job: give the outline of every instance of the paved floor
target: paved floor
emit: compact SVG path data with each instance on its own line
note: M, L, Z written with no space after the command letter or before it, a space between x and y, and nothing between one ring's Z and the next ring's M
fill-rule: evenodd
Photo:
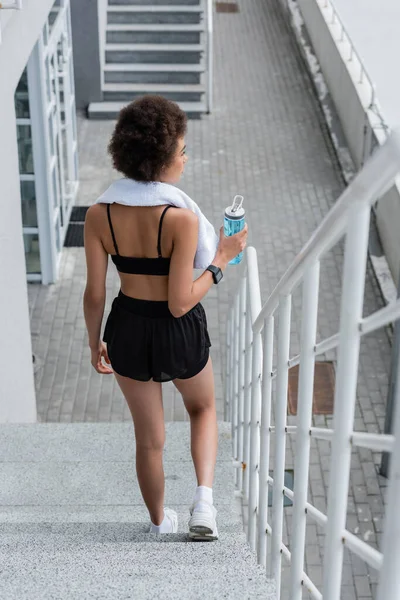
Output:
M181 187L198 202L216 227L220 226L224 208L236 193L244 194L250 233L250 243L257 248L263 301L268 296L289 264L340 194L343 186L321 114L294 40L281 14L278 2L240 0L240 12L235 14L217 14L215 20L215 106L212 114L190 124L187 139L189 162ZM59 283L51 287L30 286L33 345L39 361L36 378L39 415L42 421L121 421L131 418L112 377L99 377L90 366L81 305L85 280L84 249L64 249ZM362 343L355 428L360 431L382 431L390 360L390 345L384 331L366 337ZM382 526L384 480L378 476L376 468L381 456L362 449L354 452L349 501L348 528L375 546L379 543ZM83 205L91 204L115 176L105 150L114 123L80 120L79 124L80 173L81 183L78 202ZM204 303L208 316L216 378L218 417L223 417L222 373L224 366L225 320L237 274L233 267L221 285L211 291ZM338 326L343 250L340 244L322 262L318 332L320 339L335 333ZM375 575L357 561L346 556L342 600L366 600L375 597ZM321 510L325 509L329 470L329 444L318 442L313 445L310 474L310 500ZM308 548L305 567L317 586L321 584L321 561L324 539L323 532L311 523L307 531ZM164 397L166 421L187 419L181 401L168 383ZM365 315L381 305L380 294L368 268L365 298ZM294 295L292 354L298 354L300 296ZM110 268L107 288L109 305L118 288L115 272ZM330 425L330 418L315 417L315 425ZM291 513L287 508L286 535L291 531ZM293 462L293 452L289 442L288 467ZM324 359L335 360L335 354L330 352Z

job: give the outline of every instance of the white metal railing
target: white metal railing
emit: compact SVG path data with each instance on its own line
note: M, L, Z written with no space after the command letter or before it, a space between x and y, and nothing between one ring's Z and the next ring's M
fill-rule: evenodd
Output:
M207 113L211 113L213 105L213 0L207 0Z
M258 562L268 568L277 585L277 598L280 599L282 555L290 564L290 600L301 600L303 585L314 599L339 600L344 546L380 572L377 600L398 600L400 596L400 570L398 566L400 551L400 518L397 507L400 494L400 398L392 435L353 432L360 341L361 337L400 318L400 299L364 319L362 314L371 204L391 186L400 169L400 130L391 134L350 184L294 261L262 308L256 252L251 246L247 249L239 286L227 323L227 362L225 396L225 417L232 422L234 464L237 468L236 482L239 494L248 502L248 540L252 549L257 551ZM351 453L354 446L392 453L386 510L386 523L381 553L345 529ZM316 344L320 259L342 236L346 236L340 326L339 333ZM312 410L315 357L333 347L338 349L333 429L312 427ZM331 464L327 516L308 502L308 481L311 438L331 441ZM325 530L326 538L323 566L323 591L318 589L304 571L306 522L308 517ZM300 356L290 359L289 352L292 291L302 282L303 297ZM298 394L297 425L289 427L286 422L288 371L293 364L300 364ZM284 486L286 436L292 434L296 437L294 491ZM284 495L294 500L293 511L291 551L282 543ZM276 311L279 315L276 368L273 369L274 345L274 323ZM271 485L273 489L272 519L270 524L268 510L268 489ZM274 441L273 477L269 477L271 437ZM273 394L273 379L276 379L276 390ZM274 408L274 423L272 427L272 408Z

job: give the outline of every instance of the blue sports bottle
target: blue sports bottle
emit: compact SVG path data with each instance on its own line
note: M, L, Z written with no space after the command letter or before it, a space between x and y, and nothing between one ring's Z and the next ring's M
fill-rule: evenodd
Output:
M224 234L228 237L240 232L245 227L245 211L242 207L244 198L240 195L235 195L232 205L226 208L224 216ZM243 252L241 252L233 259L228 264L239 264L243 257Z

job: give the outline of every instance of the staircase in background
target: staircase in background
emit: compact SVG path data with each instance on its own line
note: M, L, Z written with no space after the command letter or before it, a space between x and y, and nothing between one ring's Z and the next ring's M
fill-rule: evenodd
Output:
M205 75L206 77L207 39L205 5L206 0L108 0L106 32L104 49L103 102L90 103L88 110L89 119L115 119L124 105L136 98L145 94L160 94L166 98L177 102L190 118L199 118L207 111Z

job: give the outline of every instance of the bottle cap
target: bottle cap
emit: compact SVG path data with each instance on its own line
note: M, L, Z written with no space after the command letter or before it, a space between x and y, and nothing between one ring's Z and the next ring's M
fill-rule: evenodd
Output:
M240 195L236 195L234 198L232 205L226 208L225 213L226 216L232 219L238 219L238 220L243 218L245 214L245 210L242 207L243 202L244 198Z

